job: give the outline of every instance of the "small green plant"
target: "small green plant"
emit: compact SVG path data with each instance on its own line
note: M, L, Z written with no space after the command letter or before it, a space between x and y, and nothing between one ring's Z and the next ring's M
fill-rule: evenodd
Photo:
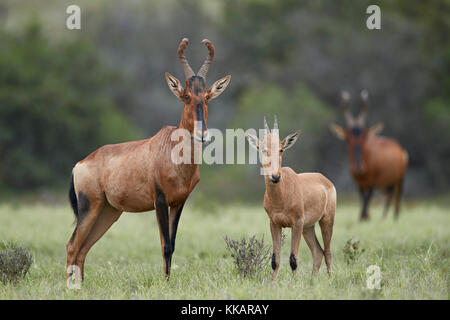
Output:
M360 247L360 241L355 239L351 238L346 243L343 250L345 259L348 264L350 264L357 260L361 254L365 251L365 249Z
M245 277L255 275L261 272L268 263L270 258L270 248L264 244L264 239L263 235L259 241L254 235L249 238L242 237L239 241L225 237L226 247L234 260L235 266L238 272Z
M0 252L0 280L4 283L10 282L11 283L16 283L20 279L25 277L33 261L32 255L25 248L21 247L8 246L4 251Z

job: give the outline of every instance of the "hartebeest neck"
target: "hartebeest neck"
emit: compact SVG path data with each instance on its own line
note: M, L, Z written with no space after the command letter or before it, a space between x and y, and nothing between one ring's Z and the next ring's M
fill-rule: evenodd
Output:
M268 176L265 176L266 194L272 205L272 206L277 207L282 207L283 203L283 177L278 183L274 183L270 180Z
M183 108L183 110L180 121L177 127L179 129L183 129L188 130L192 135L194 128L194 121L187 116L185 112L185 108Z

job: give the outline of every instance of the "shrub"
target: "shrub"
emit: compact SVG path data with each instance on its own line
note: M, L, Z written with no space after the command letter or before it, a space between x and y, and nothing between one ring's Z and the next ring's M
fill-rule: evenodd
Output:
M4 283L10 282L15 283L21 278L25 277L33 261L32 255L28 251L28 250L22 247L12 247L0 252L0 280Z
M270 257L270 248L264 244L264 236L259 241L254 234L249 238L243 237L239 240L233 240L225 236L226 247L234 260L235 266L239 274L243 275L244 277L256 275L262 271L269 261Z
M360 247L360 241L355 239L350 238L346 243L343 250L344 254L344 257L347 263L349 264L357 260L360 255L366 250Z

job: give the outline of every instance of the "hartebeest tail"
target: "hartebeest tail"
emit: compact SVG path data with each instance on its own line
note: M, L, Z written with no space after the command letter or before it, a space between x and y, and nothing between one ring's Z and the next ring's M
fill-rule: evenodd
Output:
M331 275L332 267L331 241L336 207L336 190L332 182L320 173L306 173L298 174L288 167L281 167L282 154L295 143L300 134L299 130L289 135L280 142L278 131L278 126L276 118L274 128L271 133L264 118L264 136L262 140L246 132L246 136L250 145L259 150L264 173L266 189L264 197L264 207L269 217L273 244L272 266L273 270L272 278L276 279L280 263L280 256L282 228L292 228L290 263L291 268L294 274L296 273L300 240L303 235L313 257L313 265L312 276L317 275L324 255L329 275ZM315 225L318 221L320 226L324 245L323 250L315 234Z
M190 159L194 158L194 142L202 143L208 139L207 128L208 103L223 92L229 83L231 76L227 76L217 81L207 90L205 76L214 58L214 45L208 40L203 41L209 53L197 76L191 69L184 54L184 50L188 44L188 39L184 38L178 48L178 55L186 77L185 88L178 79L168 73L165 76L168 86L178 99L184 103L180 121L177 127L165 126L153 137L143 140L104 146L98 149L76 164L72 171L72 179L69 194L70 201L76 217L76 227L67 245L67 258L66 281L69 287L74 283L79 286L83 278L84 264L87 253L124 211L131 212L141 212L155 210L159 229L164 272L169 277L172 256L175 249L175 241L178 224L185 201L200 179L198 164L191 162L173 163L172 150L180 141L173 139L175 132L190 132L188 143L191 147Z
M399 216L401 194L402 194L404 176L408 165L408 153L397 142L387 137L377 136L384 126L379 123L367 129L365 125L368 108L368 95L367 91L363 90L361 96L363 103L363 108L360 114L355 118L348 112L348 104L351 96L346 92L342 92L341 105L341 109L346 121L346 127L345 129L335 124L331 124L331 129L338 138L346 141L350 163L351 174L359 188L363 202L361 214L361 220L365 220L369 218L368 205L375 187L387 192L387 197L383 217L387 215L392 197L395 197L395 218Z
M73 174L71 176L71 180L69 192L69 197L70 203L74 213L76 221L78 218L78 203L75 191L74 185L74 181Z

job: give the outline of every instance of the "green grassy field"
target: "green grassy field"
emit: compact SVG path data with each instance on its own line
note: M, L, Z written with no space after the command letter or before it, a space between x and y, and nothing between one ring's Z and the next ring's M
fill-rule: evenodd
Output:
M33 254L34 262L26 278L15 285L0 283L0 299L449 299L449 276L450 216L445 208L429 203L405 203L400 220L395 222L391 214L386 220L381 220L381 207L373 207L371 222L360 224L357 220L359 210L357 205L338 204L332 244L334 274L331 279L327 276L324 261L318 277L312 282L310 277L312 262L310 252L303 239L300 246L299 269L296 278L292 277L288 261L290 244L290 231L285 231L287 236L283 249L278 281L272 282L270 263L257 277L245 278L238 275L224 242L225 235L237 239L243 236L264 235L265 242L271 246L268 217L261 206L231 206L211 212L204 212L187 205L181 218L174 257L171 278L167 283L163 276L158 231L154 212L139 214L124 214L120 219L92 249L87 257L84 283L81 290L66 290L65 285L65 244L73 230L73 216L69 206L19 205L0 204L0 241L12 241L29 249ZM355 262L348 264L345 260L343 248L350 237L358 239L365 250ZM380 290L368 290L366 284L366 268L372 264L380 267L382 277ZM318 238L322 242L319 229L315 227Z

